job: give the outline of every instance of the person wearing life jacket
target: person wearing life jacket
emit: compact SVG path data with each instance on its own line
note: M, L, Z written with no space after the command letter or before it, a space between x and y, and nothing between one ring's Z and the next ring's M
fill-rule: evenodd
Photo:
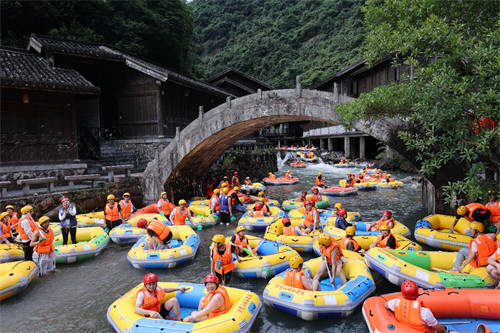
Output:
M138 220L137 224L137 228L143 229L147 229L147 227L148 223L146 219L142 218Z
M232 201L228 196L229 189L227 187L223 187L221 190L222 194L220 194L219 198L220 218L220 222L229 225L230 220L233 215L232 212Z
M316 187L318 187L325 188L326 186L322 177L322 173L320 172L318 172L315 180Z
M482 204L478 203L471 203L464 206L467 208L467 212L466 217L469 221L475 221L483 223L489 220L491 214L489 210Z
M334 205L335 211L334 213L338 216L338 214L339 210L343 208L343 206L340 202L336 202Z
M77 213L75 205L71 203L69 198L65 197L60 199L62 206L59 210L58 216L60 221L61 231L63 238L63 245L68 244L68 234L70 235L72 244L76 244L77 242L76 238L77 228L77 224L76 215Z
M250 204L253 200L253 199L249 193L249 191L247 190L242 190L241 192L242 194L240 198L240 201L243 201L244 204Z
M394 177L393 179L391 174L387 174L385 178L386 182L390 183L395 181Z
M19 236L23 246L24 256L24 260L32 260L33 248L30 244L35 232L38 230L36 223L32 216L33 211L33 207L31 205L27 205L21 208L21 213L22 215L19 221L18 228Z
M389 229L393 229L395 222L392 216L392 212L388 210L384 210L383 213L382 217L376 222L371 224L370 225L367 230L369 231L380 230L381 225L388 225Z
M275 180L276 178L276 176L271 172L268 173L268 178L272 180Z
M145 239L146 244L144 248L146 250L160 250L165 248L169 249L170 247L168 243L172 239L173 235L169 227L164 223L154 218L147 224L146 232L149 237Z
M468 210L466 206L459 206L456 211L456 215L454 221L453 221L449 231L449 233L454 233L454 228L460 218L464 218L468 220L468 218L466 217Z
M214 189L212 197L210 199L210 210L211 214L219 215L220 213L219 195L220 191L219 189Z
M234 264L232 258L232 253L235 253L235 247L225 243L225 238L222 234L217 234L213 236L212 240L214 244L212 248L211 255L211 273L216 275L223 285L229 284L231 277L232 272L234 269ZM237 259L239 258L236 253Z
M170 221L175 225L185 225L186 219L188 219L191 226L192 224L193 226L193 219L192 221L191 211L187 208L187 203L184 199L180 199L178 203L179 206L175 207L172 211L170 217Z
M158 210L160 215L164 216L167 218L169 217L172 210L171 204L167 197L167 193L166 192L162 192L160 195L160 198L157 204Z
M283 225L283 229L282 234L285 236L298 236L296 235L303 236L308 236L308 234L302 231L300 227L298 226L292 226L290 218L286 217L285 217L281 219L281 221Z
M304 229L304 233L305 231L308 235L312 232L314 233L319 227L320 219L318 210L316 208L311 200L307 200L304 205L305 209L305 217L304 222L299 226Z
M122 195L123 199L119 201L120 209L122 213L123 219L125 221L126 221L130 218L132 213L136 210L133 204L130 199L130 193L127 192Z
M136 297L134 311L136 314L156 319L160 319L181 321L180 306L176 297L169 298L162 306L162 300L167 293L171 293L179 291L182 293L188 289L183 287L177 288L165 288L158 285L158 277L153 273L149 273L144 276L143 280L144 286L137 292ZM173 315L169 315L171 311Z
M235 247L235 251L237 255L239 261L239 257L245 257L249 255L249 253L253 253L254 255L256 254L256 250L252 249L249 245L248 239L245 234L247 229L243 226L238 226L236 229L236 233L231 237L230 244L233 247Z
M304 204L307 200L307 191L303 190L305 191L302 191L300 195L296 200L297 204L298 203L302 202Z
M290 269L287 269L283 278L283 284L287 286L299 289L313 291L313 282L309 275L304 273L303 269L303 259L299 254L290 258L289 263Z
M417 300L419 294L418 287L415 282L406 279L401 285L401 296L387 301L384 305L387 310L394 312L395 319L399 322L407 324L414 330L429 333L445 333L450 331L446 327L439 324L431 310L423 306L419 300Z
M476 268L486 266L488 259L497 249L496 239L494 234L483 234L484 227L482 223L476 222L472 222L471 225L473 232L472 238L469 243L468 250L463 248L458 251L457 256L452 271L456 271L461 272L466 265L470 263L472 267Z
M496 233L500 232L500 202L496 198L496 192L494 191L488 191L488 197L489 201L485 206L490 212L490 221L489 219L490 224L496 227Z
M227 176L223 176L223 181L222 179L220 183L219 184L219 188L229 187L228 177Z
M341 249L344 249L357 252L362 252L363 250L359 245L355 239L353 237L355 234L356 229L354 226L350 226L345 229L345 235L340 242L340 245Z
M488 258L486 270L491 277L496 281L498 282L497 287L498 288L500 288L500 233L496 235L497 250Z
M231 186L234 187L238 186L239 187L240 185L238 176L238 172L236 171L235 170L231 179Z
M320 193L319 195L319 189L317 187L313 187L312 190L312 195L310 199L316 206L316 204L318 201L322 201L323 199L321 195Z
M386 224L381 226L379 230L380 230L381 234L380 234L375 242L370 245L370 249L371 248L377 247L384 248L396 249L397 245L397 243L396 239L392 233L390 231L390 227Z
M348 177L345 184L345 187L350 187L354 186L355 180L355 178L353 174L348 174Z
M8 245L12 242L14 242L14 238L13 238L9 223L9 215L7 212L4 212L0 213L0 243L4 243Z
M54 272L56 268L55 257L54 253L55 247L53 243L54 237L53 232L49 226L50 218L46 216L42 216L38 221L40 227L35 232L31 241L30 246L33 246L35 249L34 260L38 267L39 272L39 276L43 276L48 272Z
M353 225L347 221L347 210L343 208L342 208L337 211L337 216L335 220L335 227L341 229L345 230L349 227Z
M342 283L345 284L347 280L343 272L343 259L342 261L343 254L341 249L338 243L329 235L325 233L321 233L318 237L318 241L320 245L320 250L322 261L314 277L313 282L313 290L318 291L320 287L320 281L326 273L326 276L331 276L330 283L334 286L334 278L338 275ZM327 270L330 270L331 274L328 274Z
M214 318L227 312L231 309L231 300L225 288L219 284L220 279L213 274L209 274L204 278L204 282L207 292L207 294L200 300L197 312L193 311L190 315L183 319L184 322L199 322L208 319Z
M245 185L251 186L252 185L252 181L251 181L250 177L246 177L244 181Z
M9 218L8 222L11 229L12 234L14 237L17 236L18 232L18 223L19 221L18 214L15 210L15 208L14 206L9 204L9 205L6 206L5 209L9 216Z
M106 226L108 230L108 233L115 227L122 224L123 218L120 205L115 201L115 197L112 193L107 196L107 202L104 209Z
M270 215L269 211L266 206L263 202L257 202L254 206L251 212L251 215L256 218L268 216Z
M291 174L291 171L289 170L287 170L284 176L285 179L291 179L293 178Z
M216 180L216 179L212 177L209 181L207 181L205 188L205 192L208 198L211 198L213 195L214 187Z
M228 196L230 197L231 201L231 207L234 209L242 211L244 211L247 209L242 205L244 204L240 201L239 194L240 194L239 191L240 190L239 186L237 186L232 189L232 190L228 192Z

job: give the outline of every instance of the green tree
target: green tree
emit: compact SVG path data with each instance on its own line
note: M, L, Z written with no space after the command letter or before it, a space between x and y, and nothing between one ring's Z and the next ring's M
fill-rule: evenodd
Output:
M408 125L397 134L421 171L436 187L438 199L444 199L447 204L452 204L456 198L484 201L486 188L494 186L491 170L499 170L498 142L499 138L498 131L486 123L492 119L498 125L500 100L500 18L498 1L388 0L384 1L367 0L363 9L367 27L366 48L365 57L371 62L394 53L394 64L404 64L410 69L401 83L378 87L369 93L363 94L351 104L336 108L342 115L346 125L358 120L385 117L392 117L404 120ZM478 175L486 171L486 180Z

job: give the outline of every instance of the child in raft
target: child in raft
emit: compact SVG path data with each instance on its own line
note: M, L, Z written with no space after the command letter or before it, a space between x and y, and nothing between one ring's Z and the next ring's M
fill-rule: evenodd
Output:
M497 249L488 259L486 269L488 273L494 280L498 282L497 287L499 290L500 288L500 233L496 235Z

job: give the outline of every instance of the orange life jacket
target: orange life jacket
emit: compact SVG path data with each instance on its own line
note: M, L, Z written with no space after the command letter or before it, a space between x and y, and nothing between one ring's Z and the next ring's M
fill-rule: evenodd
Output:
M305 203L306 199L307 200L305 196L299 196L296 200L297 203L301 203L299 202Z
M353 251L358 251L359 249L360 248L358 243L353 239L346 236L342 239L340 245L342 249L348 249L349 242L353 244Z
M166 216L170 215L171 211L172 211L170 203L168 199L159 198L161 199L158 202L159 207L160 205L160 211L164 213L165 217Z
M272 174L268 176L269 179L274 180L276 179L276 176L273 174Z
M319 201L320 201L320 195L318 194L313 194L311 197L311 202L312 200L314 204L315 203Z
M245 185L252 185L252 182L250 180L246 180L244 181Z
M124 218L128 218L131 214L132 206L132 202L130 201L127 203L126 204L125 200L121 200L119 203L123 217Z
M240 245L244 248L247 248L248 246L248 240L246 236L244 236L241 240L240 238L238 234L239 233L236 233L234 234L235 238L234 244L236 245Z
M306 275L304 273L302 270L298 272L292 269L287 269L284 278L284 284L291 287L304 290L305 288L302 282L302 277Z
M221 181L221 183L219 185L220 188L227 187L229 187L229 183L226 181Z
M185 225L185 221L188 217L189 213L189 209L187 207L183 210L182 211L180 207L176 207L173 212L173 221L170 221L175 225Z
M474 211L479 209L486 210L486 207L483 205L479 203L469 203L471 204L467 204L466 206L468 210L466 217L471 221L474 221L473 215Z
M220 209L220 205L219 198L218 196L214 194L211 198L210 200L210 204L212 204L212 200L215 198L216 199L216 203L214 208L212 209L215 211L219 211Z
M315 224L314 223L314 214L313 212L315 211L318 218L319 220L319 213L315 207L312 207L311 211L307 213L306 211L306 215L305 218L304 223L308 229L311 225ZM319 221L318 222L319 224Z
M318 177L317 176L315 180L316 186L324 186L324 182L323 179L321 179Z
M477 251L474 257L470 263L475 268L487 265L487 261L490 256L497 250L497 245L492 234L483 234L473 239L469 243L469 250L470 252L473 243L475 243L477 247Z
M252 201L252 197L250 195L246 194L244 195L243 196L243 203L247 204L251 202Z
M339 260L342 256L343 255L342 250L337 243L332 237L330 245L326 247L322 245L321 245L320 249L321 255L325 256L329 264L332 264L332 260L331 255L335 247L336 248L338 249L338 253L335 259L335 260Z
M420 301L416 300L409 300L399 297L399 303L395 304L394 312L395 318L400 322L410 325L414 329L419 331L426 332L426 328L423 324L423 321L420 313L421 305Z
M497 248L497 250L495 254L495 258L498 263L500 263L500 248Z
M395 221L392 217L389 219L385 220L382 218L377 221L377 230L381 230L379 229L384 225L385 225L389 226L390 222L392 222L394 227Z
M232 259L231 247L230 245L226 245L226 249L223 255L222 254L221 256L215 246L213 249L212 254L212 261L214 265L214 271L222 275L222 274L227 273L233 270L234 269L234 265Z
M16 230L19 230L17 229L18 225L18 222L19 220L16 212L13 212L11 217L10 217L8 222L9 222L10 227Z
M159 221L155 219L154 219L149 222L147 229L151 230L157 235L160 240L163 240L167 238L171 231L170 230L164 223Z
M490 223L496 223L500 221L500 201L497 201L493 202L488 202L485 206L490 212L491 214L490 219Z
M397 248L397 241L395 237L391 234L393 233L389 233L384 239L382 236L382 234L379 235L377 239L377 246L381 248L386 248L388 242L391 237L391 236L394 237L395 243L395 248Z
M223 286L219 285L217 289L212 293L207 293L202 299L202 309L206 308L209 304L214 296L217 294L221 295L224 299L224 305L223 305L217 309L208 314L208 318L210 319L225 313L229 311L231 307L230 297L229 296L226 290Z
M26 234L24 230L21 226L22 221L24 220L28 220L31 228L31 232L33 233L38 230L38 228L34 220L30 214L26 215L23 215L20 220L18 226L18 230L20 237L22 241L26 241L30 239L29 238L27 234Z
M208 197L214 196L213 195L213 183L208 183L206 187L206 193Z
M45 237L45 239L39 242L39 244L35 247L35 251L40 254L43 253L49 253L53 252L55 248L53 244L54 236L53 232L49 226L48 232L47 233L45 232L41 229L39 230L41 235Z
M292 179L292 177L290 173L286 173L285 176L286 179Z
M355 179L353 178L352 177L349 181L349 178L346 182L346 187L352 187L354 185Z
M157 286L156 290L152 293L151 293L144 287L142 287L138 292L142 292L144 296L143 301L141 307L145 310L151 310L159 313L160 312L162 303L161 302L163 298L165 295L165 291Z
M239 180L237 176L233 176L231 180L231 183L233 187L238 186L239 186Z
M295 236L297 235L296 231L295 226L291 225L291 226L283 228L283 235L288 236Z
M118 207L118 203L115 202L111 208L109 205L109 203L106 204L105 209L105 219L109 221L115 221L119 219L120 217Z
M7 238L10 237L12 237L11 229L9 223L10 222L2 223L4 222L0 222L0 225L2 229L3 236Z

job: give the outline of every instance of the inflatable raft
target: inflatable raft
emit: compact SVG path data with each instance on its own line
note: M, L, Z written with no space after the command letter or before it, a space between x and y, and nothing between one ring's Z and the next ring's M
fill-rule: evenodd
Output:
M378 183L373 181L366 181L368 182L364 182L354 183L353 185L354 187L361 191L376 190L377 188ZM339 185L344 186L346 185L346 180L344 179L340 180L339 181Z
M262 306L260 299L255 293L246 290L228 287L225 287L231 301L231 308L227 313L196 323L186 323L177 321L153 319L136 314L134 310L136 295L139 289L143 287L141 283L126 293L110 305L107 312L107 319L116 332L138 333L151 332L160 333L167 332L192 333L190 332L203 333L248 332L252 326ZM201 298L206 295L205 285L199 284L172 282L158 282L158 285L165 288L173 288L184 287L189 289L183 293L179 292L165 294L164 302L172 297L176 297L179 302L181 315L182 319L198 309L198 305Z
M283 235L283 225L280 219L267 227L265 233L264 238L289 247L297 251L302 252L308 252L312 251L314 239L321 232L317 231L313 235L309 236L299 236L301 235L291 236ZM293 226L297 226L303 223L303 219L299 218L291 218L290 221Z
M122 224L114 228L109 232L109 236L112 241L119 244L133 243L141 238L146 235L146 229L141 228L137 228L137 223L140 219L144 218L148 223L154 218L165 223L169 224L165 217L159 214L142 214L133 217L129 219L127 224Z
M104 228L106 227L104 215L104 211L97 211L99 212L94 212L83 214L77 214L76 217L77 222L79 227L94 227L99 226Z
M207 206L200 206L193 205L189 206L189 208L190 212L191 210L192 216L193 226L197 227L199 226L206 227L215 225L218 221L220 216L213 214L210 213L210 208Z
M5 263L0 264L0 301L8 298L24 290L38 273L38 269L36 265L33 261L17 261L13 262Z
M263 180L265 184L270 185L276 186L279 185L290 185L295 184L299 182L299 178L297 177L293 177L289 179L287 178L281 178L271 179L266 177Z
M427 308L431 310L437 321L448 328L450 332L464 333L477 332L500 332L500 290L468 289L461 289L447 288L443 290L420 290L418 300ZM394 313L384 307L385 302L397 297L401 297L401 293L392 293L368 298L363 305L362 312L370 332L389 333L397 332L414 333L423 332L401 322L395 319ZM483 331L477 330L477 327L482 324L486 325L491 331Z
M233 253L233 261L235 266L233 273L241 277L250 278L262 278L267 279L289 268L289 259L297 254L296 251L289 247L272 241L249 235L247 235L249 245L255 252L255 256L250 256L240 257L240 262L236 261L236 257ZM229 244L231 237L226 237L226 243L229 247Z
M249 193L253 193L255 194L261 191L265 191L266 190L266 186L261 183L257 182L258 183L252 183L252 185L243 185L239 188L242 190L247 190L251 192Z
M354 187L336 186L329 186L331 187L323 188L319 187L318 189L320 194L322 195L338 197L348 196L352 195L356 195L358 191L358 188Z
M370 223L360 221L348 221L356 227L356 236L369 236L373 235L378 236L380 233L380 231L367 231ZM324 227L330 235L337 237L345 237L345 230L335 227L335 223L336 217L328 218ZM394 226L391 230L391 233L403 235L405 237L409 237L411 234L410 229L405 225L399 221L395 221ZM349 220L349 215L347 219Z
M1 244L0 245L0 263L4 263L14 261L23 260L24 258L24 252L22 246L23 245L12 243L8 245L3 243Z
M297 202L296 199L292 199L288 200L285 200L282 205L283 209L287 211L289 211L295 209L303 208L304 206L303 202ZM327 209L329 205L329 201L328 197L325 196L322 201L317 201L315 204L316 208L323 209ZM307 195L305 200L311 200L312 196L313 195Z
M145 236L135 243L128 253L127 258L130 263L133 267L138 269L143 268L172 268L182 263L192 260L196 254L200 241L199 236L194 232L190 226L170 226L170 229L173 234L172 239L169 243L170 249L152 250L144 250L149 241L149 237Z
M286 213L277 207L273 206L269 207L271 215L262 217L254 217L251 213L251 209L242 215L238 222L238 225L246 226L244 227L248 230L264 230L267 226L281 218L286 216ZM249 205L249 209L253 208L253 205Z
M418 221L415 226L414 236L416 240L430 247L446 250L457 251L461 248L467 248L472 237L470 235L472 230L470 228L471 222L464 218L460 218L454 228L454 233L449 232L450 229L455 217L441 214L433 214L435 215L430 215Z
M281 273L277 276L270 280L263 293L264 302L274 307L279 310L298 317L304 320L312 320L336 317L347 316L351 314L367 297L375 291L375 284L371 274L361 256L354 252L348 251L344 251L345 262L343 266L343 270L347 280L343 286L337 276L333 287L328 277L320 282L321 291L308 291L287 286L283 282L285 272ZM304 263L304 269L312 278L318 269L322 259L320 258L315 258Z
M378 272L393 284L399 285L405 280L412 280L422 288L433 289L448 287L469 288L483 288L492 286L494 282L486 271L486 267L473 268L471 265L467 265L461 273L447 272L452 268L457 252L425 251L408 251L373 248L368 251L365 255L365 259L369 267Z
M295 168L305 168L307 167L307 163L301 162L293 162L289 164L291 165L290 166L294 167Z
M400 181L396 181L388 182L380 181L378 182L377 183L377 188L382 189L395 189L400 188L403 184L404 183Z
M334 223L336 216L336 211L330 210L326 210L318 209L318 210L320 217L320 224L323 224L333 220ZM295 209L288 212L288 215L292 218L300 218L304 219L305 217L305 209L303 208L298 208L300 209ZM359 220L361 217L359 212L347 212L347 220L351 222Z
M334 167L339 168L350 168L355 167L355 164L350 162L348 163L339 163L333 164Z
M62 245L63 241L62 235L55 236L53 243L55 246L55 251L54 251L57 264L72 263L88 259L93 257L99 255L109 242L110 238L102 228L98 227L90 227L86 228L77 228L76 239L78 244L72 244L71 237L68 237L68 245ZM34 261L37 256L36 251L33 255Z
M280 205L278 200L272 199L268 199L268 203L267 201L268 206L275 206L279 207ZM252 196L251 197L255 203L260 201L263 202L264 200L262 197ZM248 206L247 204L247 209L250 209L254 207L252 206L254 205L250 204Z

